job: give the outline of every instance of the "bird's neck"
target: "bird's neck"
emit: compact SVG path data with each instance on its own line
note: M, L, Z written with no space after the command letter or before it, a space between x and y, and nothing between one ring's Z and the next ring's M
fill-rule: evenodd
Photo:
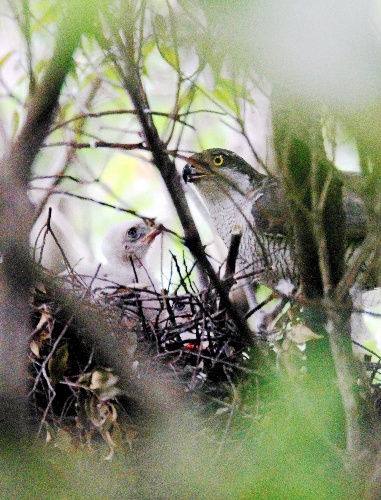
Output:
M239 184L239 191L228 186L223 186L212 179L204 180L197 187L202 197L205 201L212 220L226 245L229 246L229 244L233 227L237 225L242 227L246 227L245 219L250 218L251 203L250 199L247 195L251 191L252 187L249 182Z
M253 185L248 176L238 176L225 174L223 177L212 176L207 178L203 178L201 183L197 184L197 188L207 203L213 206L219 205L227 200L233 200L236 202L241 204L245 202L248 194L252 191Z

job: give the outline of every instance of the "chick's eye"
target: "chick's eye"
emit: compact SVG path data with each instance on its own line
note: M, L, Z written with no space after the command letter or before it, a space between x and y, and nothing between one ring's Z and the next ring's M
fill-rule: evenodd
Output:
M131 227L127 232L128 236L132 239L137 239L138 235L138 232L136 227Z
M176 302L175 304L175 308L176 310L181 312L182 311L185 309L185 303L183 302Z
M224 160L222 155L216 155L218 156L214 156L213 161L214 165L219 166L221 166L223 164Z

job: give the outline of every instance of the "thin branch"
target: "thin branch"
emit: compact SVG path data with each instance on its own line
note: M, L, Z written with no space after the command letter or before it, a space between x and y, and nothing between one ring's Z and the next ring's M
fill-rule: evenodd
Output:
M369 233L362 245L361 249L355 260L351 262L351 266L347 269L335 290L335 298L339 303L348 293L348 292L355 282L364 264L374 251L379 251L380 243L380 236L377 232L369 231Z
M312 213L312 229L315 241L323 287L324 296L329 298L332 286L330 271L330 262L327 244L326 234L324 230L323 215L324 207L329 185L332 179L332 175L328 175L325 181L325 185L326 189L321 193L319 191L319 170L318 159L315 151L312 151L311 158L311 191Z
M44 144L40 147L44 148L61 146L70 147L74 149L97 148L109 148L114 149L133 150L138 149L145 150L149 150L142 142L138 143L130 144L120 143L101 141L96 140L91 142L78 143L74 141L63 141L52 143Z
M62 181L64 175L70 166L76 155L75 149L71 148L66 154L66 158L63 166L60 170L57 177L53 181L48 192L45 195L36 208L34 216L34 222L38 219L47 203L50 196L50 192L54 190ZM85 107L86 109L90 106L98 91L100 87L100 80L96 78L92 84L91 89L85 103ZM79 121L76 133L79 135L83 132L83 128L85 124L85 119Z
M30 97L34 95L36 87L36 81L33 69L33 63L31 47L31 40L30 19L31 15L30 10L29 0L23 0L22 6L23 14L24 20L23 18L22 29L25 37L27 50L27 56L29 79L29 95Z
M228 253L226 261L226 267L224 276L224 280L231 279L235 273L236 267L236 263L238 256L240 243L242 238L242 232L241 227L235 226L232 231L230 244Z
M105 116L119 115L130 114L136 115L136 110L119 109L121 110L111 110L99 112L92 112L79 114L54 126L50 129L49 134L75 121L90 118L99 118ZM155 116L160 116L165 117L183 124L193 129L195 128L190 125L185 121L181 119L181 114L173 113L167 113L155 111L147 110L147 112Z
M88 197L80 195L75 193L71 193L66 191L50 191L49 188L33 187L29 189L37 190L48 191L50 196L55 195L62 195L75 198L84 201L95 203L95 204L109 208L141 218L145 222L151 225L156 227L160 230L171 234L180 240L184 239L174 231L166 227L162 224L155 224L155 218L144 216L132 209L126 209L122 207Z

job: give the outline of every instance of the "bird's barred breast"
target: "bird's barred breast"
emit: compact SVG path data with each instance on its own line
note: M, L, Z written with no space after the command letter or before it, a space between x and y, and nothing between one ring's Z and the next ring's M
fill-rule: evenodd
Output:
M208 186L205 182L203 186L199 186L201 194L207 203L211 218L219 235L229 249L232 231L235 226L240 226L242 230L242 236L236 270L244 272L241 274L254 273L254 278L270 286L282 278L291 279L295 284L298 280L298 274L292 249L285 239L272 235L268 236L256 231L255 221L251 213L252 200L235 192L230 198L222 194L220 190L216 188L215 184Z

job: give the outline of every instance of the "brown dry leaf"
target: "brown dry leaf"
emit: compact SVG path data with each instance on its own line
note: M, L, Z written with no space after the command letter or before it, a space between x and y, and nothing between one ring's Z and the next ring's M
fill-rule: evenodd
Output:
M39 321L34 330L33 334L38 334L38 340L41 342L47 339L50 339L54 324L54 319L52 315L49 307L45 304L40 308L41 312L41 316Z
M48 443L52 441L52 436L49 430L47 430L46 433L46 443Z
M51 339L51 334L52 328L48 327L50 328L45 328L40 332L39 339L41 342L42 343L43 341Z
M40 320L36 326L35 330L40 330L51 318L51 314L45 311L44 310L41 314Z
M118 416L115 406L110 403L106 403L99 400L99 398L94 395L90 400L86 402L86 411L88 418L95 427L103 432L110 430L112 426L116 421Z
M47 293L44 283L40 282L38 282L35 284L35 288L38 292L39 291L44 294L46 294Z
M30 348L33 354L38 358L40 357L40 351L39 353L40 347L40 343L35 340L32 340L30 344Z
M94 370L91 376L91 382L89 387L91 390L95 390L100 400L105 401L112 399L120 393L120 389L116 385L120 378L112 373L112 372L104 370Z

